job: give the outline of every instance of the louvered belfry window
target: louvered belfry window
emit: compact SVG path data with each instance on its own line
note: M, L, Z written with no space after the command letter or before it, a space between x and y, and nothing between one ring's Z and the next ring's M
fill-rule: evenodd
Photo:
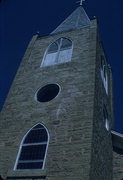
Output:
M34 126L26 135L23 140L21 144L17 159L16 165L15 166L15 170L22 169L43 169L44 163L46 157L46 153L48 144L48 134L47 129L41 124L37 124L39 125Z
M61 63L65 63L66 62L71 61L72 53L72 41L66 38L61 38L57 40L49 46L44 56L41 66L49 66Z

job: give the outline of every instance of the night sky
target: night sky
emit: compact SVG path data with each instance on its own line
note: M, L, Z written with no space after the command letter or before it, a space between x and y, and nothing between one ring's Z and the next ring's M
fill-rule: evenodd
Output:
M20 63L29 42L34 34L39 31L41 36L47 35L51 32L65 19L78 7L76 0L4 0L0 2L0 110L2 107L12 82ZM115 121L114 127L118 132L123 132L123 42L123 4L123 0L86 0L83 4L84 8L91 20L95 15L99 22L99 28L101 39L103 44L107 59L108 63L111 65L113 74L114 103L114 107Z

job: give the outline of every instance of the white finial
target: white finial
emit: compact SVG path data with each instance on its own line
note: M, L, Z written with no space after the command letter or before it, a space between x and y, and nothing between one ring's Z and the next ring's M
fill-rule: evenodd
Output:
M76 3L80 3L80 7L81 6L83 5L83 1L84 1L86 0L81 0Z
M80 0L80 6L82 6L83 1L86 1L84 0Z
M81 1L77 1L76 3L80 3L80 6L82 6L83 1L86 1L84 0L79 0Z

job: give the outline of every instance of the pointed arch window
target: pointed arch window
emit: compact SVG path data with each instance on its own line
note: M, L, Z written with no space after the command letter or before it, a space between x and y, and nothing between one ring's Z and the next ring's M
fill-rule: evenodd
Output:
M108 112L106 106L104 104L103 109L103 118L105 125L106 130L109 131L110 127L109 125L109 121Z
M44 56L41 66L49 66L57 64L66 62L71 61L72 53L72 41L66 38L61 38L57 40L49 46Z
M25 169L43 169L44 167L45 160L48 146L49 140L49 135L47 129L42 124L38 124L32 128L24 137L20 146L20 147L17 158L15 165L14 170Z
M108 95L108 79L107 70L107 66L105 60L103 56L101 56L101 76L105 90Z

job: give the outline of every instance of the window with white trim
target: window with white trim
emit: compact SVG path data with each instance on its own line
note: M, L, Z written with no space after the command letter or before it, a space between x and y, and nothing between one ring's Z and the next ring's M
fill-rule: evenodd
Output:
M52 43L48 48L45 53L41 66L49 66L57 64L66 62L71 61L72 53L72 41L66 38L63 38L63 37L59 39Z
M44 167L45 160L48 146L49 141L49 137L48 130L41 124L37 124L30 130L29 131L24 137L21 143L19 151L17 157L15 165L14 170L25 169L43 169Z
M108 112L106 106L104 104L103 109L103 117L105 125L106 130L109 131L109 127L110 129L109 125L109 121Z
M103 56L101 56L101 76L103 83L105 89L107 94L108 94L108 79L107 70L107 66L105 60Z

